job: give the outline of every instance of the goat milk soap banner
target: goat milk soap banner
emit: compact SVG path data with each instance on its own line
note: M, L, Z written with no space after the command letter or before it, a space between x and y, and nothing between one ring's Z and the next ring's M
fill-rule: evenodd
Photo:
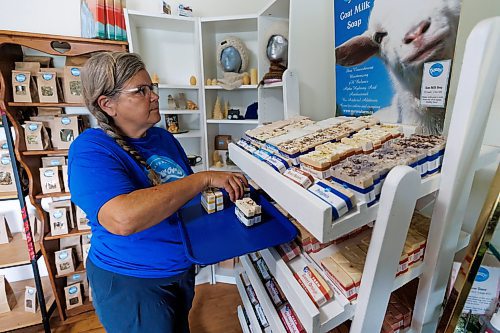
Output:
M398 0L344 0L335 2L334 10L336 74L336 116L357 116L374 114L382 121L388 123L398 123L421 126L424 132L440 134L443 126L446 100L446 91L439 93L448 86L449 59L453 59L461 4L461 0L422 0L418 1ZM434 84L436 77L427 74L431 68L434 74L438 73L440 64L444 72L439 77L439 84ZM431 113L430 107L434 108Z

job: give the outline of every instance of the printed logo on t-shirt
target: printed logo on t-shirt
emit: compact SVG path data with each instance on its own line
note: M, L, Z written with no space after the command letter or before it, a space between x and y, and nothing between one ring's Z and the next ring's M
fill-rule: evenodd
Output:
M186 176L186 174L184 171L176 162L169 158L164 156L152 155L146 161L151 168L157 173L161 176L162 183L167 183L176 180L180 179Z

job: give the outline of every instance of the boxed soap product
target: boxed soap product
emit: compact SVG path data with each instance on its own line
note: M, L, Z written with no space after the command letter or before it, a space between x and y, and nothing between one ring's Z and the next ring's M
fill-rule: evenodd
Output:
M81 283L77 283L66 287L64 288L65 292L66 304L66 309L72 309L77 307L83 305L83 297L81 287L82 289Z
M24 133L26 145L26 150L47 150L50 146L50 142L48 134L43 122L35 121L26 121L24 125L23 124L24 129Z
M42 162L42 167L52 167L56 166L61 167L66 165L66 158L63 156L50 156L48 157L43 157L41 158Z
M64 83L63 87L65 100L66 103L83 103L82 85L80 73L81 73L81 67L73 66L65 66L64 71Z
M68 212L67 208L55 208L49 210L50 222L51 234L52 236L68 234L69 232L68 222L69 220Z
M43 233L43 226L41 220L34 214L29 214L29 218L31 231L33 239L33 241L37 242L41 239L40 238ZM23 231L21 233L22 239L26 240L26 234L23 227Z
M62 238L59 240L60 244L59 248L61 249L59 250L69 249L73 249L73 252L76 256L79 262L83 261L83 255L81 241L81 237L79 236L75 236L71 237L66 237Z
M62 191L61 185L61 181L59 172L59 168L57 167L40 168L40 177L42 193L46 194L49 193L57 193Z
M67 276L66 279L67 285L70 285L78 283L82 283L82 284L87 280L87 276L85 272L80 272L82 273L77 273Z
M89 224L89 220L86 215L86 214L80 207L76 206L76 225L79 231L88 230L92 229L91 228Z
M73 141L78 137L79 133L79 119L77 115L62 115L54 117L52 131L52 143L55 149L68 149Z
M55 264L58 276L59 275L66 275L75 271L76 264L75 261L73 250L72 248L68 248L70 249L66 249L58 251L57 250L54 254L55 258Z
M28 286L26 286L25 291L25 311L27 312L36 313L38 309L38 303L37 292L36 288Z
M12 70L12 78L13 98L14 102L26 102L28 103L37 102L38 100L36 92L36 85L30 71Z
M17 190L14 178L13 169L11 162L10 154L1 154L0 157L0 192L5 193L12 192L16 192Z
M75 228L75 222L74 211L73 206L71 200L61 200L57 201L53 201L52 203L49 203L49 209L66 208L68 215L68 227L71 229Z
M17 304L17 301L15 295L11 286L7 280L6 279L4 275L0 275L0 313L10 312Z
M294 311L290 305L287 303L278 309L278 314L285 328L288 333L306 333L306 331L302 325Z
M85 243L87 244L82 244L83 258L83 263L85 268L86 268L86 264L88 255L91 247L91 244L89 243Z
M306 292L313 302L319 307L329 301L333 296L333 292L326 282L314 268L310 266L306 266L299 272L294 273L295 277L299 283Z
M12 239L12 235L7 221L5 217L6 216L0 215L0 244L9 244Z
M58 103L59 99L58 98L58 93L56 72L43 70L38 73L38 80L37 80L39 100L42 103Z
M262 215L261 206L257 204L250 198L242 198L244 199L236 200L235 205L235 213L238 219L247 227L252 225L256 223L260 223L262 219Z

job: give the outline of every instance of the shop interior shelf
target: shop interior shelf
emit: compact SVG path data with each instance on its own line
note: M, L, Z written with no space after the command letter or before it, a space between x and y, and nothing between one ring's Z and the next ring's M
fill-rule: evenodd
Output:
M223 88L221 86L217 85L212 85L208 86L205 86L205 89L208 90L223 90ZM241 85L241 86L235 89L235 90L244 89L257 89L257 85Z
M0 201L10 200L14 200L18 198L17 193L18 192L4 192L0 193Z
M262 332L262 329L261 329L257 318L252 305L249 299L244 285L240 277L241 276L236 276L236 285L238 290L244 307L250 322L250 326L251 330L253 333Z
M234 124L239 125L237 124L253 125L257 125L259 120L255 119L233 120L224 119L218 120L220 119L207 119L207 123L212 124Z
M200 130L189 130L188 132L179 134L174 134L174 138L175 137L179 139L180 138L201 138L202 136L202 134Z
M310 299L304 290L295 279L293 274L307 265L312 265L322 274L326 281L330 282L319 263L321 259L332 254L338 250L337 245L331 245L317 253L307 254L302 254L287 264L281 258L277 251L273 248L260 251L263 258L285 295L303 325L308 332L326 332L352 318L354 314L356 301L349 302L332 283L328 283L335 293L334 298L318 309ZM395 278L394 283L393 290L397 290L422 274L424 270L424 263L420 262L413 265L408 272ZM467 246L471 235L462 231L456 250L458 252ZM362 234L359 238L363 238ZM356 241L357 237L352 241Z
M22 155L27 156L31 156L50 155L62 155L67 156L69 151L70 150L40 150L38 151L26 151L22 152Z
M189 90L199 89L199 86L197 85L188 85L170 84L160 84L157 86L161 89L191 89Z
M75 274L83 273L87 271L86 270L84 267L83 263L80 263L76 269L75 270L75 271L69 273L58 275L56 275L56 278L62 278L74 275Z
M254 289L258 299L266 316L270 326L270 329L274 332L286 332L286 331L276 310L273 303L269 297L267 293L266 289L263 283L257 273L249 256L245 255L240 257L242 265L245 270Z
M8 106L15 107L84 107L86 106L82 103L62 103L64 102L58 103L45 103L25 102L8 102Z
M237 309L238 319L239 319L242 330L243 333L251 333L249 326L247 324L243 310L242 306L238 306Z
M0 314L0 332L3 332L15 330L34 325L41 324L42 320L40 309L35 313L25 312L24 309L25 300L24 299L25 287L30 286L35 287L35 283L34 279L10 282L16 298L17 304L12 311ZM43 277L41 278L47 309L49 309L55 301L49 279L48 277Z
M40 194L35 195L35 198L38 199L46 198L61 197L69 197L72 195L68 192L58 192L54 193Z
M52 236L51 233L48 233L44 238L44 240L52 240L69 237L78 236L89 234L92 232L89 230L79 230L76 228L72 228L68 234L58 235Z
M0 268L5 268L9 267L22 265L30 263L30 260L26 240L22 239L22 233L14 233L12 239L9 243L0 245ZM35 252L39 251L40 247L39 243L35 241Z
M160 110L160 114L167 115L174 114L178 115L189 114L200 114L200 110Z
M332 221L332 207L303 188L276 172L272 167L252 156L232 142L229 146L230 158L252 179L303 226L322 243L326 243L349 233L375 220L377 215L379 205L377 202L369 208L366 203L358 203L352 211L337 220ZM436 174L422 179L422 185L420 189L419 198L437 190L439 186L440 175Z
M79 314L87 312L93 310L94 308L91 301L86 297L84 297L83 305L77 307L72 309L66 309L66 315L69 317L75 316Z

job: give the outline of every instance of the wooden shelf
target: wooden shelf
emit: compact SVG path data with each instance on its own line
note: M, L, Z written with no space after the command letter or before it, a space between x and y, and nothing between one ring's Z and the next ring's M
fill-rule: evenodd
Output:
M160 114L165 114L163 115L172 114L182 115L185 114L200 114L200 110L160 110Z
M22 239L22 233L14 233L13 238L9 244L0 244L0 268L6 268L8 267L29 264L30 262L26 240ZM39 243L35 241L35 252L39 251L40 247Z
M158 88L161 89L187 89L194 90L199 89L199 86L197 85L191 86L193 85L186 85L168 84L158 84Z
M25 156L34 156L53 155L62 155L67 156L69 151L70 150L42 150L38 151L24 151L20 153Z
M25 300L24 295L26 286L30 286L35 287L35 283L34 279L30 279L10 283L16 297L17 304L12 311L0 314L0 332L10 331L43 323L40 310L36 313L24 312L24 306ZM52 290L49 278L47 277L41 277L42 283L47 309L49 309L55 300Z
M2 192L4 193L0 193L0 201L12 200L16 200L18 199L17 192Z
M57 275L54 277L59 278L63 278L74 275L75 274L80 274L86 272L86 269L84 267L83 262L79 264L75 271L68 273L60 275Z
M205 86L205 89L208 90L217 90L234 91L232 90L225 90L222 86L216 85L212 85L208 86ZM250 89L257 89L257 85L241 85L241 86L233 90Z
M81 231L76 228L73 228L68 234L58 235L52 236L51 233L48 233L44 238L44 240L54 240L64 238L89 234L91 233L91 230L85 230Z
M82 103L40 103L20 102L8 102L8 106L15 107L84 107L86 106Z
M66 197L66 196L70 197L72 195L68 192L57 192L57 193L39 194L35 195L35 198L38 199L46 198L61 197Z
M65 310L66 314L66 316L70 317L83 313L94 310L94 308L91 301L87 298L85 298L82 306L76 307L78 308L68 309ZM66 301L64 300L63 300L64 302Z

